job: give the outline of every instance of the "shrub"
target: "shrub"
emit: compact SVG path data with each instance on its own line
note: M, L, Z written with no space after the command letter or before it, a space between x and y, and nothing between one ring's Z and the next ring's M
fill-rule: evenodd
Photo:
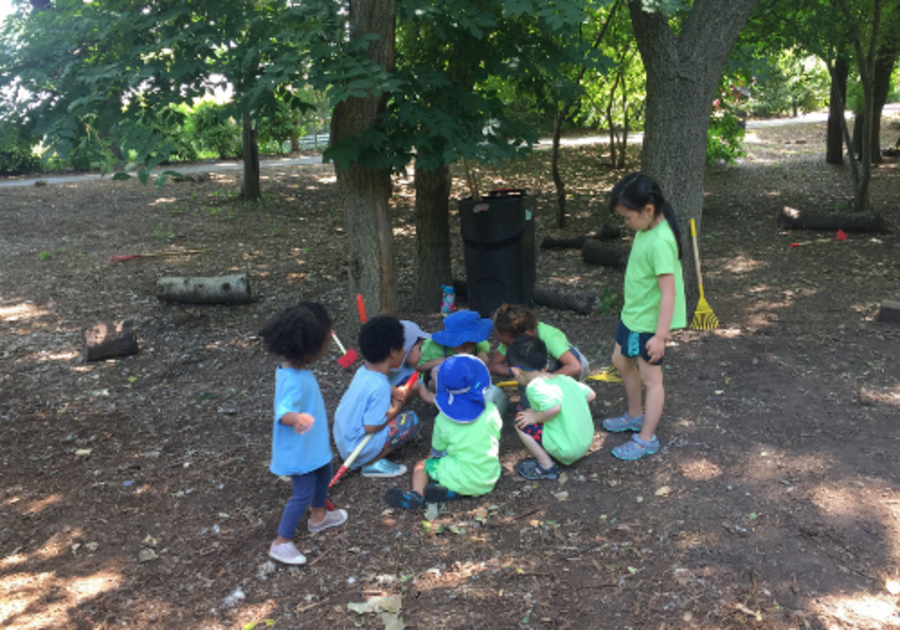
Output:
M0 128L0 175L17 175L40 170L40 158L33 152L40 140L35 138L22 126L11 123L4 123Z
M194 138L200 149L214 152L221 159L240 157L242 153L241 140L241 127L228 112L225 106L212 102L207 101L197 105L188 120L185 129L188 135Z

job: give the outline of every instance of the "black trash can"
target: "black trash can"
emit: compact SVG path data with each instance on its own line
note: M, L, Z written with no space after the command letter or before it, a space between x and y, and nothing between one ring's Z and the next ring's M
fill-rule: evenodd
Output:
M520 189L493 190L476 203L471 198L459 200L461 230L464 246L467 291L469 307L479 312L482 317L491 317L496 309L505 302L532 306L536 269L534 215L537 200Z

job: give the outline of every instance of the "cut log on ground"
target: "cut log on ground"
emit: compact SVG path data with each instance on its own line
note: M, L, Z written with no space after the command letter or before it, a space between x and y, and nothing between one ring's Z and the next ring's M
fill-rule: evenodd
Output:
M552 308L562 310L571 310L583 314L588 315L592 312L597 300L596 296L592 294L565 294L552 290L543 288L535 287L534 292L534 299L535 303Z
M196 304L235 304L248 303L252 301L251 289L246 273L226 276L212 277L168 277L160 278L157 283L157 297L163 301L170 302Z
M778 215L777 220L780 227L790 230L808 230L834 232L841 229L845 232L868 233L882 233L887 231L887 226L883 216L871 213L850 213L816 214L785 207Z
M562 310L572 310L582 314L590 314L593 310L597 297L592 294L564 294L551 289L537 287L533 288L533 299L535 304ZM454 293L460 300L467 300L467 285L465 280L453 280Z
M880 322L889 323L900 324L900 301L884 300L881 305L876 319Z
M86 361L92 361L129 355L138 353L139 349L132 319L110 323L104 322L98 323L84 330L83 334L84 340L82 355Z
M545 237L540 245L541 249L581 249L586 239L607 240L614 240L621 237L621 231L618 226L608 223L603 225L599 231L587 235L571 238L556 239L548 237Z
M620 245L604 242L594 239L586 239L582 246L582 258L585 263L624 269L627 265L628 257L630 250Z

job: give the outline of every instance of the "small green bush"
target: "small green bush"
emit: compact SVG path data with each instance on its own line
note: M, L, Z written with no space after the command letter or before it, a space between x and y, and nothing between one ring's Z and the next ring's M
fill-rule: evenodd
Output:
M205 150L212 151L221 159L240 157L242 153L240 125L230 115L224 106L213 102L203 102L196 106L186 122L185 129L188 136L194 138L201 151Z
M32 152L40 140L31 136L23 126L10 123L5 123L0 126L0 175L15 175L33 172L40 170L40 158Z

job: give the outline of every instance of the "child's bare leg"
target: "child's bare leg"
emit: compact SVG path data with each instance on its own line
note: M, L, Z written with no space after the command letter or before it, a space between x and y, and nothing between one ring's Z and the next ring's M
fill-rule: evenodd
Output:
M626 395L627 407L627 412L630 417L634 418L638 418L643 412L641 392L642 374L638 372L637 368L633 359L626 357L622 354L621 347L618 343L616 343L612 360L614 366L618 370L623 382ZM647 364L643 362L642 367Z
M552 459L543 447L534 440L534 438L517 429L517 432L520 438L527 449L537 460L541 467L546 471L550 469L555 465Z
M640 439L647 441L652 439L661 417L664 405L665 394L662 369L660 365L653 365L640 358L640 375L645 391L644 422L639 435Z
M420 495L424 495L425 486L428 484L429 478L425 470L425 460L420 460L415 464L412 476L412 490Z

